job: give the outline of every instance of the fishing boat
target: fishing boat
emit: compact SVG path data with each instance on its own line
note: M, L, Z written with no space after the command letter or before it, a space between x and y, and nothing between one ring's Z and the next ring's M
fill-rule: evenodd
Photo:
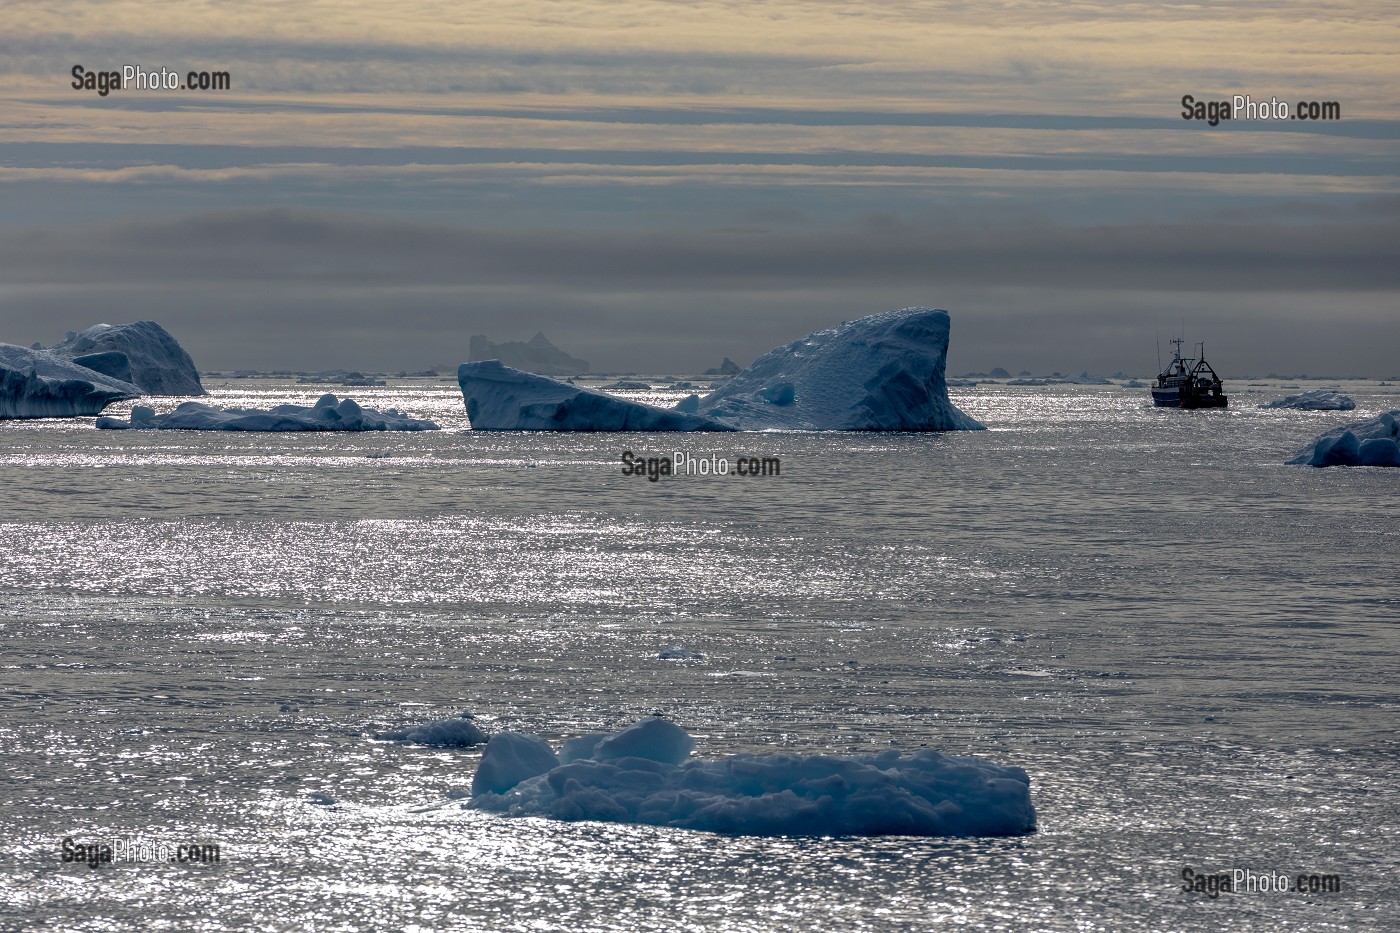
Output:
M1152 395L1155 406L1187 409L1206 408L1223 408L1228 406L1228 397L1224 394L1222 382L1214 370L1205 360L1203 344L1198 344L1198 354L1196 358L1183 358L1181 354L1182 339L1177 338L1170 341L1174 346L1173 358L1165 370L1160 373L1152 389Z

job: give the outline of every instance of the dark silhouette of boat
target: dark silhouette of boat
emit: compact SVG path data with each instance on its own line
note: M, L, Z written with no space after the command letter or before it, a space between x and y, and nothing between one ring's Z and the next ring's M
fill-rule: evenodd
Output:
M1174 346L1173 358L1166 369L1158 375L1157 380L1151 391L1154 403L1157 407L1172 407L1186 409L1228 407L1228 398L1224 393L1220 378L1204 358L1203 343L1198 345L1198 356L1194 358L1182 358L1181 353L1182 339L1177 338L1170 341Z

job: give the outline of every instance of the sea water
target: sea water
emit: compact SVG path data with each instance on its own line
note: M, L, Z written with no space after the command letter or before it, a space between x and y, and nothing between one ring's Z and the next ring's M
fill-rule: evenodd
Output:
M1400 406L1395 388L1347 383L1355 413L1259 410L1258 403L1292 390L1233 387L1228 411L1154 410L1143 391L1110 386L957 388L954 400L990 430L947 434L586 435L469 433L456 384L423 378L339 393L443 424L428 434L255 434L95 431L89 418L0 425L0 928L47 930L822 930L991 929L1136 930L1394 928L1400 915L1400 788L1395 777L1400 671L1400 470L1288 467L1282 462L1326 428ZM486 729L534 732L553 742L662 714L693 733L698 758L767 751L852 754L931 747L1027 768L1040 821L1034 835L988 839L735 837L646 826L514 820L462 808L480 749L434 749L375 739L376 734L465 713ZM778 458L779 475L633 476L622 474L622 451L645 457ZM272 380L213 380L214 405L308 404L325 389ZM1193 879L1233 874L1337 879L1317 893L1190 890ZM64 862L67 847L128 843L152 859ZM179 845L213 846L218 860L159 861ZM671 645L705 656L680 662L657 657ZM686 393L658 391L630 395L671 403Z

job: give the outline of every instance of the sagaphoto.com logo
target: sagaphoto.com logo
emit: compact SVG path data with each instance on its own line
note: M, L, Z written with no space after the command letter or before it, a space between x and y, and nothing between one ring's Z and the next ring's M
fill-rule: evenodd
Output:
M684 451L673 451L664 455L638 455L629 449L621 452L621 475L632 477L644 477L651 482L658 482L663 478L678 477L781 477L781 460L774 456L739 455L732 458L715 454L696 456Z
M192 840L175 842L152 840L139 837L112 837L93 839L79 839L69 836L62 839L60 845L60 863L85 865L92 870L120 863L149 864L218 864L221 860L221 849L217 843Z
M219 70L189 70L184 72L166 67L148 70L139 65L124 65L116 70L90 70L82 63L71 66L71 87L75 90L93 92L104 98L114 91L226 91L232 88L231 72Z

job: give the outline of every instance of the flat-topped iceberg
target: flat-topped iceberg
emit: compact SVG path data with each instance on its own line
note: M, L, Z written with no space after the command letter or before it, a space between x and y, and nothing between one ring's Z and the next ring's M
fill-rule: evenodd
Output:
M688 760L693 741L682 728L652 717L611 736L587 736L567 743L559 756L540 738L511 732L498 734L487 745L467 807L508 815L634 823L747 835L910 835L933 836L1014 835L1035 831L1036 816L1029 792L1030 778L1023 769L925 749L906 754L896 750L858 756L771 754L742 754L715 760Z
M205 395L195 366L187 351L159 324L149 320L119 325L97 324L79 333L71 333L51 349L54 354L139 386L144 394L156 396L178 396ZM119 359L126 356L125 364Z
M907 308L864 317L808 336L769 352L700 401L698 413L745 430L793 429L798 430L929 431L979 429L983 426L948 401L945 373L950 321L947 311L924 308Z
M705 398L689 397L673 409L662 409L505 367L498 361L466 363L459 368L459 379L472 428L490 430L642 431L793 430L930 431L979 429L983 426L949 402L945 374L950 318L945 310L908 308L873 315L813 334L767 353Z
M539 375L520 371L491 360L460 364L458 377L468 417L474 430L505 431L596 431L600 432L651 431L681 432L734 430L729 426L695 415L636 402Z
M74 363L49 351L32 349L9 344L0 344L0 419L23 419L95 415L113 401L135 398L143 394L137 386Z
M1356 405L1353 399L1341 393L1324 389L1316 389L1263 403L1260 408L1282 408L1321 411L1326 410L1347 411L1355 409Z
M200 402L185 402L169 413L157 415L150 407L135 406L128 420L111 417L98 418L96 426L103 429L156 429L278 432L289 431L413 431L438 430L440 426L430 421L414 419L392 408L382 412L362 407L352 399L338 400L334 394L326 393L311 407L286 404L267 409L219 409Z
M1369 420L1340 426L1320 435L1315 442L1289 460L1289 464L1305 464L1317 467L1340 466L1371 466L1400 467L1400 409L1396 409Z

